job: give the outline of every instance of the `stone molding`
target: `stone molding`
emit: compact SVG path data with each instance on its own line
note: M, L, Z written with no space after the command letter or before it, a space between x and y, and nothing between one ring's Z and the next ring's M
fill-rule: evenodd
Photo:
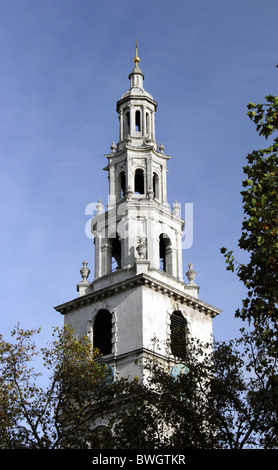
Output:
M207 315L209 315L213 318L221 313L222 311L178 289L171 287L159 280L153 278L144 273L142 273L117 283L105 287L98 290L74 299L70 301L55 307L55 310L64 315L69 312L77 309L99 300L103 301L105 298L116 294L127 289L140 286L144 286L159 292L172 298L176 301L189 306Z

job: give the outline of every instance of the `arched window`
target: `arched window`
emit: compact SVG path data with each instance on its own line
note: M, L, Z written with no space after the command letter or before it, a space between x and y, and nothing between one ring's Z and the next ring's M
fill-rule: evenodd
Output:
M166 271L166 267L165 250L165 243L162 233L159 238L159 250L160 268L161 270Z
M128 110L125 114L124 119L124 134L126 135L130 134L130 113Z
M170 322L171 336L170 341L171 351L173 355L183 360L187 359L186 358L186 354L187 332L187 322L180 311L174 311L171 315Z
M135 130L138 132L142 131L141 130L141 115L140 110L137 110L135 113Z
M94 348L98 349L101 355L106 355L112 353L112 317L111 313L107 310L101 309L97 314L95 318L93 329L93 344Z
M167 235L163 234L161 234L159 238L159 253L160 265L160 269L169 274L172 274L172 248L171 241Z
M101 425L93 429L91 433L91 437L88 443L88 447L91 449L112 449L113 447L113 436L111 431L107 426Z
M125 194L126 189L125 172L121 172L119 176L120 182L120 197L123 197Z
M135 172L134 188L134 192L138 194L144 194L144 173L142 169L137 169Z
M121 269L121 242L119 238L118 233L115 238L112 239L112 263L111 269L112 271L116 270Z

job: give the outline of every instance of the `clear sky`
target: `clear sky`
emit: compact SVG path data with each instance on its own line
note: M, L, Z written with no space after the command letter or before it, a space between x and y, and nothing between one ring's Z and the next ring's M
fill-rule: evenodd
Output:
M85 236L85 225L89 217L85 212L86 205L101 198L106 203L108 188L105 153L109 153L111 143L118 140L118 120L115 103L129 87L128 76L133 66L136 37L139 45L140 66L145 75L144 86L158 103L156 119L156 135L158 144L163 143L167 154L172 156L168 166L168 202L194 203L194 242L191 248L183 251L183 272L191 260L197 273L195 281L200 285L200 299L221 309L223 313L214 320L214 335L219 340L232 338L242 324L234 319L234 313L245 293L235 274L226 271L224 259L220 252L222 246L235 250L239 261L247 258L237 250L243 216L240 192L246 155L254 149L265 145L246 114L248 101L261 102L268 93L278 94L278 57L277 0L101 0L0 0L0 152L1 164L0 180L1 214L0 251L1 258L0 333L7 334L18 321L23 328L43 327L42 341L50 339L53 326L62 325L63 317L52 308L77 296L76 285L81 279L80 272L83 260L87 259L93 281L93 242Z

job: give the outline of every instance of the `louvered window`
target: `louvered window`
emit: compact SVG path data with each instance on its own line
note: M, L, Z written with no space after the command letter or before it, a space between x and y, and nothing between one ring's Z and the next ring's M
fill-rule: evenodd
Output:
M112 316L110 312L106 310L100 310L97 314L94 323L93 336L93 340L94 348L98 349L101 355L111 354L112 350Z
M186 359L186 346L187 324L186 320L180 311L176 311L172 313L170 326L171 330L171 342L170 340L172 354L184 360Z

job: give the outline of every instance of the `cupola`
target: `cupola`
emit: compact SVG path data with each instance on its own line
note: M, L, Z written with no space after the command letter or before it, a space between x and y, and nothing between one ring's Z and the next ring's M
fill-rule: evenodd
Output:
M123 94L121 98L117 103L116 109L119 114L119 139L118 148L119 150L127 144L136 146L152 144L156 146L155 137L155 113L157 108L157 104L150 93L145 91L143 85L144 75L138 64L140 60L138 53L138 47L136 41L136 53L134 59L135 65L129 75L130 83L130 88L127 92Z

